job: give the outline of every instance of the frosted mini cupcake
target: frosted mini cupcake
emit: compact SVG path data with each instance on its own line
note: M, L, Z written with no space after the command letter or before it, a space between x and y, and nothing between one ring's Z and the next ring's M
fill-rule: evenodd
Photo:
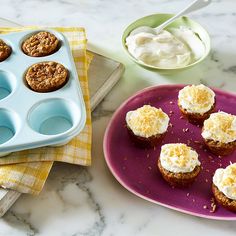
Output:
M235 163L228 166L224 169L220 168L216 170L214 175L213 178L212 190L216 200L220 204L224 207L232 211L236 211L236 163Z
M208 118L210 114L214 111L215 105L215 93L209 88L204 85L200 84L201 85L194 85L186 86L182 89L179 91L178 100L178 105L183 115L191 122L202 124L204 120Z
M126 125L130 135L136 143L142 146L155 146L158 142L163 136L166 132L168 127L169 122L169 118L167 114L163 112L161 108L157 108L149 105L145 105L135 110L127 112L126 117Z
M207 146L214 154L224 156L222 155L227 155L233 152L236 148L236 116L223 112L218 112L210 115L210 116L204 123L202 132L202 136L204 139L205 143Z
M161 151L160 156L158 160L158 167L164 179L170 184L174 186L183 187L187 186L193 182L196 178L200 172L201 168L200 166L201 164L198 158L198 153L190 147L185 144L181 143L173 143L171 144L166 144L161 147Z

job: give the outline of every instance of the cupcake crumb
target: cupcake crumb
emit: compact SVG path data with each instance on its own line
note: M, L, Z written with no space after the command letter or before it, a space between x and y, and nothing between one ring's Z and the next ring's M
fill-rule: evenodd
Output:
M206 205L203 206L204 209L208 209L208 206Z
M168 102L171 104L174 104L174 102L172 101Z
M211 208L210 212L213 213L216 211L216 206L217 208L216 204L211 204Z
M187 195L187 197L191 194L189 192L185 195Z
M187 129L183 129L184 134L185 133L189 131L189 128L185 128Z
M152 170L152 167L150 166L147 167L149 168L147 169Z

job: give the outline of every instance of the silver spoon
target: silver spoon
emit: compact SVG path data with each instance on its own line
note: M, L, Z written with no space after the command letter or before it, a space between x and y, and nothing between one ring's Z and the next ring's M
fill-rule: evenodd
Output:
M168 25L178 18L187 14L188 13L195 11L204 7L210 4L211 2L211 0L196 0L194 1L184 9L174 16L157 27L155 28L150 27L146 26L142 26L135 29L130 33L130 35L134 35L138 33L144 32L148 33L157 34Z

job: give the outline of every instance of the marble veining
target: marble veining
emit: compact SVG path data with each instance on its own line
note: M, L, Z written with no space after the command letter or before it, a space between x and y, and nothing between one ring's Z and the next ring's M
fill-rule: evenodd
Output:
M184 214L144 201L125 190L114 178L109 171L104 160L102 146L102 141L106 127L112 115L120 104L137 91L148 86L159 84L192 83L201 83L226 90L236 92L236 52L235 48L236 34L235 28L236 22L236 0L213 0L211 5L190 15L194 19L204 26L208 31L211 37L211 52L208 58L201 64L189 70L173 75L162 75L142 68L130 61L123 51L121 43L121 35L126 26L139 17L158 12L167 12L174 13L188 4L192 0L137 0L112 0L37 0L33 1L29 0L0 0L1 17L9 19L23 25L80 26L86 27L89 45L89 49L113 58L125 64L126 70L120 81L97 108L93 114L93 137L92 166L87 168L60 163L55 164L52 170L42 193L38 196L23 195L0 221L0 236L40 235L45 236L94 236L99 235L103 236L162 235L180 235L185 236L212 235L216 236L221 235L228 236L235 235L236 227L235 222L223 222L198 218Z

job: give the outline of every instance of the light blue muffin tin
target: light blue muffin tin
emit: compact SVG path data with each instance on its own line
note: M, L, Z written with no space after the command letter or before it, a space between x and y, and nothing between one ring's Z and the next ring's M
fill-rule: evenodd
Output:
M75 66L68 42L64 35L56 31L44 29L7 34L5 35L0 35L0 39L4 40L12 49L11 55L4 61L0 63L0 156L16 151L35 148L44 146L57 145L62 145L66 143L81 132L85 124L86 118L86 113L84 101ZM61 88L55 91L46 93L40 93L33 91L26 85L24 77L26 71L31 65L45 61L52 61L60 63L68 69L69 73L68 82ZM43 57L31 57L24 54L21 48L22 42L27 38L40 31L47 31L53 33L60 41L60 49L53 54Z

